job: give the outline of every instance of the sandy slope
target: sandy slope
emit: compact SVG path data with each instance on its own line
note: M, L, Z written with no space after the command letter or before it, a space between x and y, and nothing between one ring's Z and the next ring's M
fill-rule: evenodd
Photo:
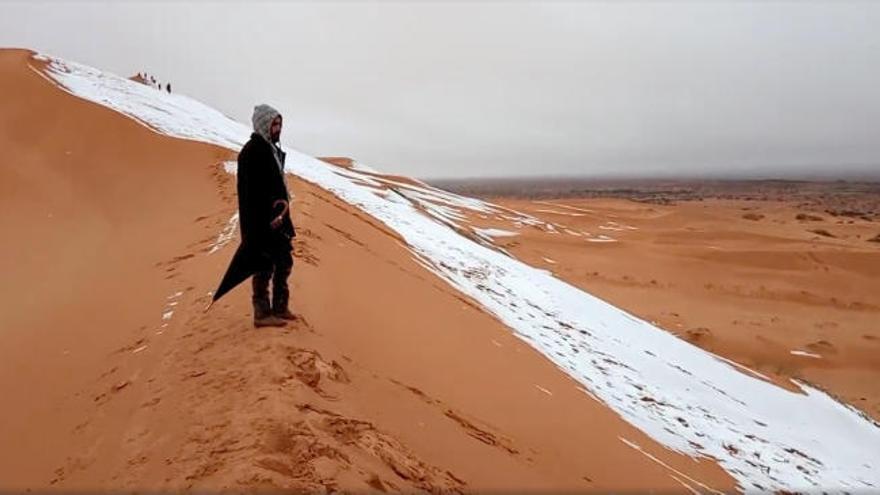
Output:
M0 479L13 486L25 482L45 486L72 451L67 447L76 425L95 420L93 399L83 393L103 373L103 362L134 336L157 325L167 294L177 285L159 262L172 258L187 244L206 234L192 227L192 218L224 206L213 184L203 180L211 165L228 153L211 146L181 142L152 133L133 121L60 92L29 68L26 51L1 51L0 60L5 96L0 104L0 143L3 155L0 171L0 228L4 232L0 268L3 277L0 318L0 387L4 401L0 426ZM124 416L105 416L104 433L111 437L123 428ZM95 449L108 448L109 441L97 442Z
M672 454L580 391L573 381L501 325L418 264L385 227L316 186L292 180L298 237L292 303L305 319L287 331L252 329L247 286L233 292L206 315L202 311L237 242L214 247L235 209L234 178L223 171L222 162L235 156L225 149L163 137L119 114L64 94L33 70L40 67L22 51L0 51L0 70L10 89L0 107L3 165L0 169L0 227L11 235L0 253L4 278L0 327L0 391L7 405L0 412L0 478L4 488L176 488L261 487L430 490L545 489L686 490L685 485L730 490L734 483L714 462ZM621 437L644 448L655 460L621 442Z
M614 199L533 201L499 198L499 203L567 227L573 232L607 235L618 242L592 243L571 233L549 234L532 228L515 237L497 239L497 243L529 261L706 349L776 378L779 384L790 387L788 378L797 378L817 385L880 420L880 335L880 245L865 241L878 232L877 223L860 219L842 220L823 214L819 220L796 220L800 211L794 203L712 200L679 203L675 206L647 204ZM812 230L827 230L834 238L817 235Z

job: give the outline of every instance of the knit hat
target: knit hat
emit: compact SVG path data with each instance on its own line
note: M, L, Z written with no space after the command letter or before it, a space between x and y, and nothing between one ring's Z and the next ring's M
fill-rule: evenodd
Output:
M265 104L261 104L254 107L254 112L252 118L253 128L255 132L264 138L267 142L272 143L270 128L273 120L281 115L277 110L270 106Z

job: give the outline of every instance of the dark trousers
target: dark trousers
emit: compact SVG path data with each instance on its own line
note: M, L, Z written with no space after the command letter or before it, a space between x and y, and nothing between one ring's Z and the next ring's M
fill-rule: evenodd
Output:
M262 318L274 313L282 313L288 308L289 292L287 280L292 270L293 262L289 247L272 253L273 266L266 270L255 273L252 278L254 315L255 319ZM272 280L272 297L270 306L269 291L269 284Z

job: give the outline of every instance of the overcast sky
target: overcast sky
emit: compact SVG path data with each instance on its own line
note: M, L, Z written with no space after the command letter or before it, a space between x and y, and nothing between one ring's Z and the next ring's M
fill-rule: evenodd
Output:
M285 115L284 141L309 154L350 156L381 170L425 178L536 175L723 175L784 176L868 173L880 170L880 2L806 1L774 2L486 2L362 2L344 3L280 2L35 2L0 1L0 45L31 48L127 76L143 70L171 83L174 90L197 98L247 123L254 104L266 101Z

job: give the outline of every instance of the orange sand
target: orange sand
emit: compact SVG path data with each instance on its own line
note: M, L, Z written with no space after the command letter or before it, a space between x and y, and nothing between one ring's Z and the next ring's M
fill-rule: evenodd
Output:
M712 460L696 460L666 451L579 390L573 381L493 319L420 266L400 243L375 221L313 185L291 179L298 232L292 303L304 320L285 330L252 329L248 285L236 289L206 314L201 311L231 257L236 241L211 254L209 250L235 210L235 181L220 166L235 155L221 148L163 137L122 116L62 92L32 70L39 67L25 51L0 50L0 70L6 89L0 111L0 203L0 227L6 235L0 256L4 278L0 300L0 480L1 489L167 489L270 488L368 490L631 490L686 491L680 480L731 491L734 482ZM623 444L621 437L636 443L669 466L664 466Z

